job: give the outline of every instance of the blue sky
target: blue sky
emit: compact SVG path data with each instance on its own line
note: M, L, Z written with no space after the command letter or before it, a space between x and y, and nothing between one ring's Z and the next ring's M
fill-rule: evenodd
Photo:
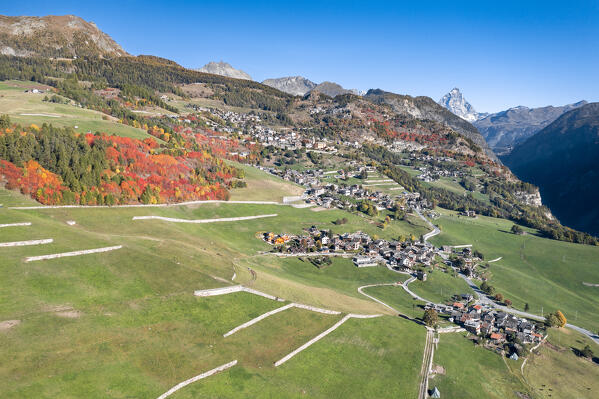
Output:
M256 80L283 76L302 75L316 82L327 80L338 82L345 87L358 89L379 88L399 93L430 96L436 100L456 85L479 112L494 112L518 105L536 106L564 104L580 100L599 101L599 1L408 1L278 1L127 1L28 1L5 1L0 7L0 15L52 15L74 14L95 23L132 54L150 54L172 59L187 67L200 67L209 61L223 60L247 72Z

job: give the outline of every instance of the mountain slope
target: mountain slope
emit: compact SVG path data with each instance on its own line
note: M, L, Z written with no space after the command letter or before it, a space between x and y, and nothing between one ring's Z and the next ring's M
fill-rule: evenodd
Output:
M295 76L291 77L287 77L268 79L265 80L261 83L277 89L286 93L293 95L302 96L317 86L317 84L313 82L306 78L299 76Z
M345 89L339 84L332 82L326 81L321 83L314 87L311 91L321 93L333 98L338 95L347 94L356 94L351 90Z
M470 122L474 122L487 114L482 114L477 112L474 108L464 97L458 88L454 88L448 93L439 100L438 104L444 107L456 115Z
M215 62L210 62L199 69L196 69L200 72L203 72L213 74L239 79L252 80L251 76L245 72L241 70L233 68L230 64L222 61L217 63Z
M555 121L517 147L507 156L502 159L519 178L539 186L543 198L554 214L565 224L574 228L594 234L599 234L599 205L596 201L599 191L599 123L599 103L591 103L565 113Z
M473 123L488 142L489 146L495 150L504 152L521 143L554 121L563 114L571 110L587 104L586 100L559 107L550 106L537 108L530 108L522 106L515 107L498 113L491 114Z
M366 93L365 98L375 103L382 104L388 104L396 112L400 114L412 116L421 119L427 119L442 123L448 126L465 137L469 138L477 145L483 149L492 158L497 160L496 156L488 146L484 138L472 124L451 112L428 97L423 96L415 97L387 92L379 89L371 89Z
M6 55L56 57L94 56L105 57L115 57L129 55L111 37L99 30L93 22L87 22L77 16L66 15L64 16L47 16L41 17L19 16L15 17L9 16L0 16L0 53Z

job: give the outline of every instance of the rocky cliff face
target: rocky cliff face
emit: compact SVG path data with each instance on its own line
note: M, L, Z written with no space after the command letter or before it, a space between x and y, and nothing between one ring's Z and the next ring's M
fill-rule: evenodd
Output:
M515 146L523 142L547 126L552 122L565 113L588 103L585 101L581 101L576 103L558 107L550 106L538 108L530 108L522 106L516 107L497 113L491 114L481 119L474 122L474 124L487 141L490 147L499 153L507 153Z
M4 55L21 56L38 56L58 58L60 57L69 58L85 56L114 57L129 55L111 37L99 30L93 22L87 22L77 16L68 15L64 16L48 16L40 17L20 16L16 17L6 16L0 16L0 53Z
M486 115L477 112L474 108L464 97L458 88L454 88L448 93L439 100L438 104L444 107L454 114L468 121L469 122L473 122L477 120Z
M199 69L196 69L200 72L203 72L213 74L239 79L252 80L251 76L245 72L241 70L233 68L230 64L220 61L222 62L210 62Z
M311 81L306 78L299 76L292 77L286 77L271 79L267 79L262 82L264 84L272 87L289 94L299 96L303 96L311 90L315 88L317 84Z
M472 124L462 118L457 116L430 98L425 96L413 97L406 95L401 95L376 89L377 90L369 90L364 97L372 102L386 104L390 105L395 112L421 119L426 119L445 124L460 134L470 139L482 149L493 159L497 161L499 160L488 146L484 138Z

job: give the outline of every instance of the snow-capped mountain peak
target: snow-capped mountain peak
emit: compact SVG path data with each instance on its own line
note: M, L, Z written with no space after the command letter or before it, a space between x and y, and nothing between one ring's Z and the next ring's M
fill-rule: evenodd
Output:
M438 103L456 115L470 122L474 122L482 117L487 114L479 114L468 101L467 102L461 92L458 88L453 88L452 90L440 99Z

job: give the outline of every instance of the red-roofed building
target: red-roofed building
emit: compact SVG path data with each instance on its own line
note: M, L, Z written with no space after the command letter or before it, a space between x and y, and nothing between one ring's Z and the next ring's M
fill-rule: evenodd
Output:
M490 338L491 340L503 342L505 339L505 335L498 333L492 333L490 336Z

